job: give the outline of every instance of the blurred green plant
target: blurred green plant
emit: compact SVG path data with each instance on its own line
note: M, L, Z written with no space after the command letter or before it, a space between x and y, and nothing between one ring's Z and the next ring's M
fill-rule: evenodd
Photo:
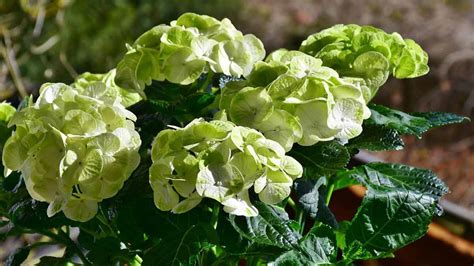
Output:
M144 31L159 23L170 21L186 11L193 11L205 14L210 13L219 18L228 16L239 6L240 0L185 1L119 0L115 1L93 0L76 1L72 0L0 0L0 100L9 98L18 93L21 98L30 93L35 93L42 83L52 81L72 82L77 75L86 71L94 73L103 73L114 67L126 51L125 43L130 43Z

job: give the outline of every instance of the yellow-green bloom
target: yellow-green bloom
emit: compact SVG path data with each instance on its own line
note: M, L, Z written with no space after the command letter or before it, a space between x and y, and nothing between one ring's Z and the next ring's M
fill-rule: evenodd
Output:
M141 141L132 121L136 120L134 114L125 109L116 91L102 82L91 82L86 86L70 86L58 83L42 85L40 95L34 104L31 100L29 105L13 115L8 126L15 126L15 131L5 144L2 156L6 174L12 171L21 171L28 191L33 199L49 203L48 217L62 211L70 219L78 221L87 221L97 213L98 202L115 195L138 165L140 158L138 152Z
M231 122L216 120L207 122L202 119L196 119L183 128L168 129L160 132L153 143L152 152L153 163L150 169L150 183L153 189L155 204L159 209L176 213L183 213L195 207L204 198L210 198L222 203L225 211L236 215L249 216L255 216L259 213L249 200L249 189L253 187L261 200L269 204L275 204L288 197L294 180L302 175L302 166L294 159L286 155L282 146L276 142L266 138L259 132L253 129L237 126Z

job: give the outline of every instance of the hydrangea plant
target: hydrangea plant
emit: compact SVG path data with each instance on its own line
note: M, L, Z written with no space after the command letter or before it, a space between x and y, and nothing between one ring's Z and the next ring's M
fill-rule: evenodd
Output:
M0 104L0 138L5 176L0 181L0 214L8 229L1 237L37 232L51 240L20 249L8 258L7 265L19 265L39 245L59 244L67 248L62 258L42 257L38 263L45 265L80 263L87 265L239 265L243 262L248 265L351 265L354 261L392 257L395 251L425 235L432 218L440 212L439 200L449 189L432 171L398 164L374 163L349 167L349 160L360 150L399 150L403 148L402 135L420 136L430 128L466 121L464 117L441 112L406 113L369 102L388 78L413 78L428 72L426 53L414 42L369 26L338 25L310 36L302 44L299 50L277 50L266 57L262 42L252 35L244 35L234 27L228 19L218 20L208 16L186 13L168 25L159 25L146 32L132 44L115 69L105 74L84 73L70 86L59 83L42 85L38 99L26 98L16 110L6 103ZM365 186L366 193L356 214L351 220L337 220L329 205L333 192L356 184ZM73 227L79 228L79 236L72 240L68 231Z

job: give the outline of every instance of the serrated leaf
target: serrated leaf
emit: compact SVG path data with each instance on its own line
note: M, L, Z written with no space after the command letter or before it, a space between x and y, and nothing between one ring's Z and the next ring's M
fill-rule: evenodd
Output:
M287 251L277 258L274 263L270 263L270 265L321 265L334 263L336 259L337 254L336 237L334 232L329 226L322 225L312 229L301 241L298 250Z
M369 104L372 113L370 118L366 120L366 124L371 125L381 125L395 130L401 134L407 134L414 135L421 138L422 133L426 132L431 126L430 122L426 119L422 117L413 116L409 114L396 110L391 109L387 107L381 105Z
M279 247L287 250L297 248L299 239L302 237L289 226L290 221L286 212L278 207L267 205L261 202L255 202L254 205L259 210L259 215L255 217L243 217L230 215L230 221L236 231L237 231L244 237L255 243Z
M392 252L412 242L421 237L426 233L428 226L435 211L435 202L432 197L415 192L403 189L377 190L369 188L361 206L352 221L346 233L345 240L346 246L344 250L344 258L352 260L359 259L381 258L391 256Z
M363 133L355 138L350 140L346 147L351 148L362 149L372 151L401 150L404 146L404 143L396 130L382 126L376 125L367 125L363 127Z
M377 162L375 162L353 168L349 171L341 173L340 175L345 175L357 180L366 186L380 190L387 189L402 189L422 194L430 197L437 201L440 197L444 195L449 191L445 183L441 180L430 170L417 168L400 164L392 164Z
M194 209L189 212L177 215L170 215L169 213L157 211L154 222L161 221L157 230L157 237L161 238L160 242L149 250L146 251L143 260L143 265L193 265L197 264L199 257L206 251L213 247L217 242L217 236L209 220L211 214L205 213L201 210Z
M417 113L412 113L412 115L425 118L429 121L432 127L438 127L446 125L465 122L469 122L471 120L467 117L465 117L450 113L436 112L425 112L427 113L415 112Z
M320 142L312 146L301 146L295 145L289 154L303 165L304 169L304 173L303 176L309 179L316 179L321 176L333 173L344 168L348 164L350 157L349 153L346 147L336 141L332 141L328 142Z
M400 134L405 134L414 135L420 138L422 134L431 128L451 124L464 122L470 120L468 118L449 113L436 112L420 113L413 113L409 114L380 105L373 104L369 104L372 114L370 118L364 122L367 125L381 125L395 130Z

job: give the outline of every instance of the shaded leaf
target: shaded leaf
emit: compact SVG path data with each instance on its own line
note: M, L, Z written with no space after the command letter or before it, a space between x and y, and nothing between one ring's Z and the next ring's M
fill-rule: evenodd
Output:
M259 211L259 215L255 217L250 217L230 216L230 221L234 228L244 237L254 242L266 245L275 246L289 250L298 247L298 240L302 237L289 226L290 221L286 212L278 207L267 205L261 202L255 202L255 206Z
M316 179L321 176L330 174L345 168L349 161L350 157L349 153L346 147L336 141L332 141L328 142L320 142L312 146L301 146L295 145L289 154L303 165L304 169L304 173L303 176L309 179Z
M298 250L294 250L288 251L279 256L274 263L276 265L321 265L334 263L336 259L337 254L336 237L334 231L329 227L321 224L320 226L313 228L300 243Z

